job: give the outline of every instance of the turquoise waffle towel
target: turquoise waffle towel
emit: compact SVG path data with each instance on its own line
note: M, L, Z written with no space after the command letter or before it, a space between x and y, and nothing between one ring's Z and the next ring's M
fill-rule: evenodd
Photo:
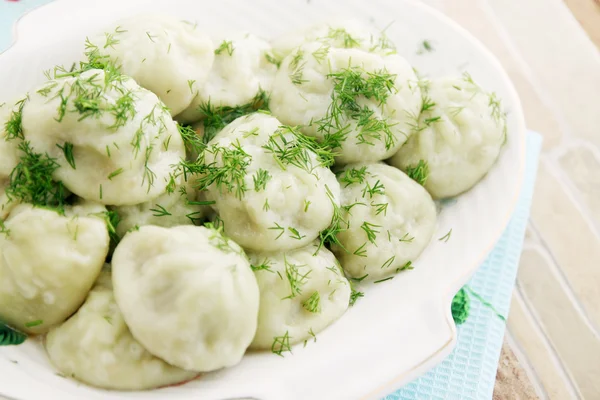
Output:
M456 347L452 353L436 367L392 394L386 396L384 400L415 399L421 400L446 399L460 399L487 400L492 398L497 368L505 330L505 323L492 311L472 297L470 314L466 322L458 327L458 339ZM501 315L508 315L512 292L514 287L524 236L529 214L542 139L538 133L530 132L527 138L526 174L522 191L516 210L508 226L494 249L469 283L475 292L479 293L495 307Z

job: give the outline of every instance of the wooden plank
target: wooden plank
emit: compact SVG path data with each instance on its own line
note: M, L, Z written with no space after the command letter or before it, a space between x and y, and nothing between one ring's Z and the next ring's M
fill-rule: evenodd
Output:
M564 0L566 4L587 33L588 35L600 50L600 0Z

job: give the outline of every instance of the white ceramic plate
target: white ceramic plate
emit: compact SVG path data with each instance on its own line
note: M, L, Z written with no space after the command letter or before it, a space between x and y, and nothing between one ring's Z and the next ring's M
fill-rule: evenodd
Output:
M423 73L435 76L460 73L467 69L483 87L497 92L508 111L509 138L498 163L483 181L456 201L445 203L439 219L439 228L431 245L417 262L415 270L402 273L392 280L365 288L365 295L335 324L319 335L316 343L296 347L283 358L270 353L251 353L236 367L208 374L186 385L145 392L126 393L101 391L58 376L49 363L42 347L36 340L29 340L25 345L0 349L0 394L20 400L57 399L188 399L216 400L249 397L262 400L303 399L376 399L394 390L442 360L452 349L457 334L449 311L452 297L480 265L503 231L516 202L524 166L524 120L516 92L497 61L479 42L447 18L419 3L405 0L217 0L103 0L99 1L57 0L28 14L18 22L15 45L0 56L0 102L12 100L43 80L42 71L59 64L68 64L80 58L85 37L117 18L146 11L162 11L190 20L198 20L201 30L247 30L268 38L333 17L347 16L360 19L380 29L389 25L388 35L399 46L399 52ZM432 43L434 51L419 55L418 50L425 39ZM453 234L448 242L437 241L450 230Z

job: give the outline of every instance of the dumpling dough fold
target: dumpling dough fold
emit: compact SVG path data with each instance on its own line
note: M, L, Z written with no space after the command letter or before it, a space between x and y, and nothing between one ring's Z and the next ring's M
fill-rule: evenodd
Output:
M182 226L167 228L152 226L144 226L125 236L116 249L112 259L113 279L116 300L133 335L149 352L173 365L189 370L204 372L232 366L240 362L256 331L259 298L258 285L243 250L235 243L221 234L218 230L204 227Z

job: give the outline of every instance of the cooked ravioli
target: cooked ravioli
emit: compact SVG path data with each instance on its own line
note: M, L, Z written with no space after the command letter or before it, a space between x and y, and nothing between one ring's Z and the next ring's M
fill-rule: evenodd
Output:
M240 361L255 334L259 305L259 295L258 286L246 256L239 246L216 229L191 226L181 226L170 228L145 226L125 236L116 249L112 259L113 279L116 301L133 335L149 352L173 365L189 370L205 372L235 365Z
M50 330L46 338L45 346L51 361L58 370L64 375L94 386L106 389L125 390L145 390L178 383L194 378L199 373L184 370L173 366L149 353L131 334L115 301L109 269L103 270L81 308L63 324Z
M165 15L141 15L118 21L90 40L94 44L87 49L95 56L107 56L124 74L132 77L143 87L153 92L166 104L172 115L177 115L189 107L192 101L208 77L214 58L214 46L209 36L201 32L196 25Z
M185 156L185 149L176 125L160 100L151 92L138 86L133 80L110 70L106 71L92 69L79 74L68 75L51 80L30 94L22 112L22 124L25 140L29 141L33 151L54 158L60 167L55 170L54 178L62 182L72 192L85 199L111 205L131 205L151 200L164 192L168 183L173 165Z
M336 162L340 164L380 161L393 155L407 139L421 108L421 93L417 78L412 68L405 59L396 54L386 55L375 54L355 48L336 48L322 42L312 42L299 47L284 59L274 81L270 105L272 113L286 125L299 125L303 133L317 138L336 151Z
M214 42L216 46L214 64L207 79L201 87L191 104L185 111L176 117L180 121L188 123L197 121L206 116L203 111L212 110L224 107L239 107L251 103L260 92L269 93L277 67L271 52L271 47L268 42L254 35L247 33L238 33Z
M496 95L485 91L473 81L470 75L466 74L462 78L452 77L433 79L425 86L425 110L420 116L417 131L398 152L390 160L391 164L409 173L419 166L420 162L428 164L428 175L424 186L435 199L455 196L470 189L488 172L497 159L506 137L506 119L500 101Z
M350 286L333 254L325 248L318 249L319 243L315 242L299 249L282 252L248 252L260 290L260 307L257 332L251 345L252 348L281 350L281 338L287 338L285 344L294 344L313 337L340 317L347 310L351 291Z
M0 320L22 331L37 334L46 332L52 327L64 321L81 305L101 270L108 252L109 240L107 229L102 214L106 210L102 205L85 202L79 205L66 207L64 216L54 211L23 204L16 207L4 223L6 230L0 237Z
M436 207L431 197L424 188L398 169L381 163L373 164L354 164L337 173L341 188L343 230L337 234L339 244L331 247L347 274L352 277L373 280L389 277L402 270L412 268L412 264L430 242L436 225Z
M273 116L257 113L236 120L225 128L209 143L204 155L205 168L196 184L206 190L206 199L215 202L212 206L223 222L225 233L245 248L268 251L282 250L303 247L319 236L319 232L328 227L331 221L335 207L339 204L339 186L334 175L326 166L327 161L317 154L323 151L311 138L305 137L292 127L284 126Z

